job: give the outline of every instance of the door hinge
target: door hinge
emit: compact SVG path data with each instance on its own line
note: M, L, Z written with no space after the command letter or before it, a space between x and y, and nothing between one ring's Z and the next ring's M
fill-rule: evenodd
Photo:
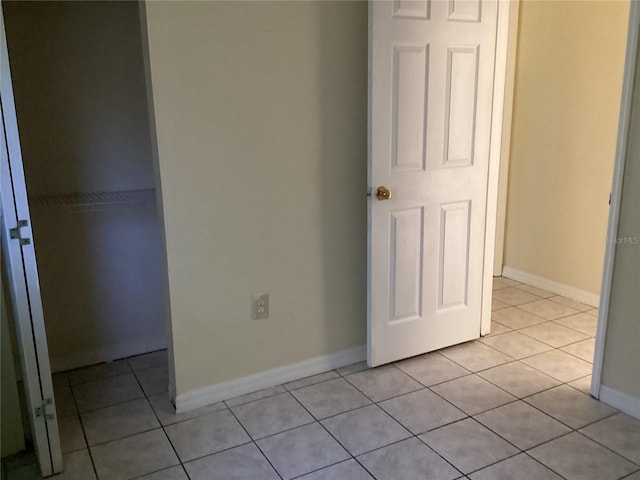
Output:
M47 398L42 400L41 406L35 408L35 417L44 417L44 421L54 420L55 418L54 414L47 413L47 406L52 406L53 402L51 398Z
M16 228L10 229L10 238L19 240L21 246L27 245L31 243L31 238L23 238L21 234L21 228L28 226L28 220L18 220Z

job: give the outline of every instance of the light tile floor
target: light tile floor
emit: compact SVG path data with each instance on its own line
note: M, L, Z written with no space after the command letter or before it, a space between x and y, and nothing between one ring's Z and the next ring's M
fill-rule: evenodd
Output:
M418 479L527 480L560 479L579 480L640 479L640 422L588 396L597 312L595 308L504 278L497 278L494 285L492 334L478 340L371 370L362 363L292 382L176 416L167 394L166 352L158 352L56 375L54 379L66 473L54 478L65 480L235 480L305 479L310 480L411 480ZM4 463L7 480L40 479L32 456L21 455Z

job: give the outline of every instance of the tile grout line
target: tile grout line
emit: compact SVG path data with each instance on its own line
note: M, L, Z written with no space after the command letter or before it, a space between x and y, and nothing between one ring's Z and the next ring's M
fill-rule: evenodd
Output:
M604 448L610 452L620 457L634 465L640 468L640 464L633 460L632 460L621 453L617 452L610 447L602 443L597 440L590 437L584 433L580 431L582 429L592 425L599 422L599 421L606 420L622 412L617 412L613 414L598 420L590 424L575 430L575 433L579 434L586 439L591 441Z
M67 374L67 378L69 381L69 383L71 394L77 414L78 420L80 424L87 451L89 456L92 468L96 479L100 480L95 463L93 452L89 444L84 423L82 419L82 415L78 406L74 389Z
M285 391L280 393L280 394L285 393L289 393L290 396L294 398L297 403L315 419L315 422L297 426L290 429L260 438L267 438L299 428L305 425L311 425L314 423L319 423L324 429L347 453L347 454L359 464L361 464L356 457L349 452L340 441L335 438L322 423L326 419L367 407L373 405L375 405L401 426L406 429L395 417L384 409L380 404L385 401L401 397L423 390L427 390L436 395L459 410L461 410L448 400L432 390L431 387L454 380L472 375L475 375L493 385L497 388L504 391L509 394L514 396L515 400L489 409L483 412L480 412L474 415L479 415L484 412L493 410L500 407L514 403L517 401L521 401L525 404L535 409L541 413L557 421L561 424L567 425L533 405L529 404L525 399L552 389L557 387L566 385L583 394L583 392L573 385L569 385L569 383L589 376L585 375L568 381L563 381L547 374L537 368L523 362L523 364L545 375L560 381L560 385L557 385L531 394L524 397L517 396L512 394L505 389L499 386L479 375L481 372L504 365L511 364L536 355L536 354L527 357L523 357L522 359L516 359L497 365L463 375L454 379L446 380L442 382L428 386L418 380L408 373L404 371L397 365L395 363L391 365L423 387L417 390L410 392L408 392L375 402L367 395L363 392L346 377L359 373L361 372L355 372L343 375L335 369L330 371L336 372L337 376L332 378L300 387L291 390L282 384L280 385ZM350 386L360 393L371 402L369 405L359 407L341 412L322 419L316 418L301 402L293 393L294 392L306 388L325 383L338 378L341 378L346 380ZM564 434L536 445L526 450L522 450L514 445L514 447L520 452L510 457L506 458L492 464L482 467L482 468L466 474L467 475L491 466L521 453L523 453L552 471L553 469L532 457L527 452L566 435L570 435L572 433L579 433L583 437L599 445L618 456L630 461L632 465L639 465L628 459L623 455L622 455L592 439L581 432L579 430L616 415L620 412L614 411L614 412L604 417L594 420L594 421L577 428L566 425L571 430ZM377 450L382 449L395 444L412 438L416 438L429 449L433 451L431 447L421 440L418 435L422 435L427 432L442 428L448 425L468 419L473 419L477 423L508 443L512 445L509 441L505 439L497 433L492 430L488 427L484 425L472 416L463 411L466 416L464 419L457 420L444 425L439 426L435 428L419 434L413 434L413 432L408 431L412 436L377 448L359 455L360 456L370 453ZM276 474L280 476L264 453L257 445L257 440L254 440L232 410L233 407L244 405L262 400L267 399L279 394L278 392L265 397L252 400L235 405L231 408L227 403L227 401L222 402L225 407L221 410L228 409L230 412L247 434L251 441L241 445L246 445L249 443L253 443L259 450L263 456L269 463L276 472ZM561 352L584 361L586 361L570 353L562 351L561 348L587 340L594 337L589 337L582 340L579 340L570 344L564 345L559 347L549 346L553 349L548 351L558 350ZM128 364L135 379L143 392L145 398L150 405L149 397L142 387L135 371L131 368L130 364ZM160 420L157 413L151 404L150 407L159 423L168 439L168 436L164 426ZM557 326L558 325L568 328L584 335L584 333L566 326L556 323L555 320L546 320L546 318L544 323L554 322ZM184 463L180 459L175 450L175 448L169 439L170 444L174 450L182 468L185 472ZM90 453L90 450L85 431L84 424L81 422L86 445ZM331 466L348 460L343 460L326 466L314 471L322 470ZM478 342L489 348L490 348L504 355L505 354L489 345L487 345L482 342ZM460 366L466 370L466 368L446 356L442 355L445 358L455 364ZM75 395L72 384L70 385L74 404L76 404ZM120 405L128 402L122 402L117 404L104 407L92 411L99 410L103 408L108 408L113 406ZM438 453L434 451L434 453L444 460L445 462L450 463ZM559 317L559 319L585 312L578 311L576 314L572 314L565 317ZM542 341L521 332L524 335L538 341ZM517 332L525 328L530 328L528 327L522 327L524 328L510 330ZM81 421L81 415L78 410L76 414ZM95 465L91 456L92 465L95 473ZM226 449L209 455L214 455L223 451L230 450ZM313 472L308 472L301 475L306 475ZM513 285L505 288L517 287ZM368 471L364 465L361 466L367 471ZM230 449L238 447L239 445L235 447L230 447ZM81 385L83 383L74 385L74 386ZM192 420L190 419L185 419L184 421ZM540 298L544 300L549 298ZM518 306L513 306L514 308L518 308ZM176 422L177 425L182 422ZM632 472L628 475L631 475L635 472ZM91 382L83 382L87 384ZM84 413L90 413L89 412L82 412ZM527 303L533 303L532 301ZM511 357L509 354L507 357ZM113 377L107 377L112 379ZM214 411L209 413L215 413ZM207 415L206 413L201 415ZM456 467L452 465L454 469ZM521 309L520 309L522 311L526 311ZM198 418L198 416L193 418ZM499 334L495 336L501 335ZM103 379L99 379L98 381Z
M271 461L260 447L257 442L245 427L240 420L236 415L230 407L228 410L235 420L240 426L244 431L249 439L250 439L252 444L256 447L263 457L269 464L278 477L282 480L283 478L279 471L276 468ZM214 455L221 452L216 452L210 455ZM235 446L230 448L236 448Z
M144 389L141 384L138 378L130 364L127 358L127 364L132 371L133 376L142 392L147 403L158 423L159 427L162 431L179 463L186 475L188 480L190 480L190 476L188 474L178 453L155 410L151 404L149 397ZM162 469L155 472L148 472L140 476L142 476L161 471L166 469ZM128 438L144 432L139 432L126 437L122 438ZM157 429L148 430L148 431L153 431ZM175 466L167 467L172 468Z
M406 430L411 436L399 440L362 453L356 456L351 453L328 429L322 422L321 420L316 418L294 395L294 397L302 407L308 412L343 449L375 479L375 475L370 471L366 467L358 458L359 457L404 441L415 438L436 454L440 458L464 476L464 473L463 473L437 452L423 442L418 436L412 432L382 407L379 404L379 403L422 390L424 389L415 390L411 392L407 392L401 395L376 402L362 391L355 385L350 382L347 382L355 389L368 399L371 403L368 405L363 406L333 415L322 419L323 420L347 413L366 408L374 405L386 414L400 426ZM394 364L391 365L396 368L401 372L408 375L400 369ZM415 379L414 380L428 390L429 389Z

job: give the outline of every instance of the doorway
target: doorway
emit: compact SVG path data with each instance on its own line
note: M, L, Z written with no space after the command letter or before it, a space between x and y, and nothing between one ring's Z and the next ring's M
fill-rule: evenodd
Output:
M508 279L494 278L494 309L492 334L504 333L503 324L514 323L522 333L534 333L533 338L539 340L544 328L524 325L526 317L510 318L509 312L540 313L560 325L591 337L595 334L601 286L603 260L607 243L607 219L609 215L609 197L616 150L629 11L629 4L622 1L614 4L603 2L550 4L526 2L516 4L519 15L512 19L510 39L511 91L507 91L508 104L514 111L505 112L505 127L509 133L504 138L494 274ZM592 339L569 346L576 358L589 362L594 362L594 348ZM545 333L568 333L554 326ZM557 336L551 343L563 342ZM585 381L588 391L589 375ZM591 95L595 88L599 95Z
M152 149L139 8L137 2L2 2L26 183L37 255L50 365L54 374L54 386L64 452L64 439L80 425L79 409L68 418L64 412L80 407L82 390L100 391L100 382L128 382L133 390L151 394L167 391L169 380L167 353L167 318L165 258Z

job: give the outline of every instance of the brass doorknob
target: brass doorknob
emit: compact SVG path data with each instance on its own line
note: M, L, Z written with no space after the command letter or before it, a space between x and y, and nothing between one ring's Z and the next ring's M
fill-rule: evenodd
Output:
M376 196L378 200L387 200L391 198L392 194L390 190L383 186L379 186L381 187L378 187L376 192Z

